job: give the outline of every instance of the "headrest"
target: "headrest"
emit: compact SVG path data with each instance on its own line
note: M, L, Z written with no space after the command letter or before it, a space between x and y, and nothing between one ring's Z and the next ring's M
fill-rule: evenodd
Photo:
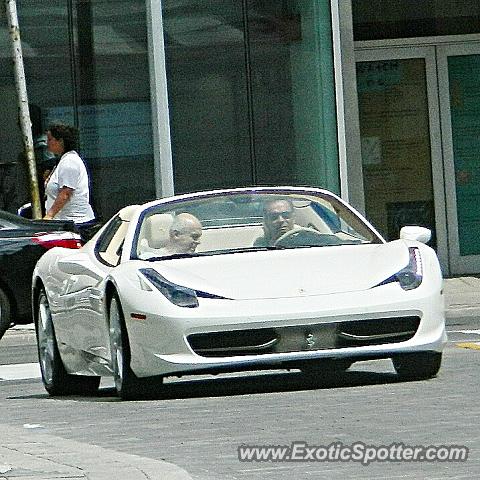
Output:
M144 237L147 239L149 247L158 249L164 247L169 242L169 231L173 221L173 216L170 214L154 214L147 218L145 222L145 233Z
M119 217L124 221L130 221L133 216L140 207L140 205L130 205L123 208L119 211Z

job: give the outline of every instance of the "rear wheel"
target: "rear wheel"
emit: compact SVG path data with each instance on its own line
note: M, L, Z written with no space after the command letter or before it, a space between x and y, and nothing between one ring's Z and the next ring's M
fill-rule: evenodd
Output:
M154 396L161 389L162 379L152 378L141 378L137 377L130 367L131 351L122 308L117 294L116 293L111 297L109 312L110 334L110 343L111 349L112 367L115 385L118 395L125 400L131 400L144 398Z
M393 365L397 373L402 379L409 380L422 380L432 378L436 376L440 368L442 359L442 353L438 352L421 352L419 353L412 353L400 354L392 358Z
M11 309L10 301L4 291L0 288L0 340L7 330L12 324Z
M59 396L77 394L92 394L98 389L100 381L100 377L96 376L86 376L74 375L67 373L60 356L57 343L48 300L43 288L39 293L37 305L38 310L35 321L39 360L42 378L45 388L50 395Z

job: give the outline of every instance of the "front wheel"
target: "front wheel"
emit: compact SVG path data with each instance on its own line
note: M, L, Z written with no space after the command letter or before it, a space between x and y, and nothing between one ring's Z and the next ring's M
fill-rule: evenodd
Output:
M141 378L137 377L130 367L131 351L122 308L117 294L115 293L111 299L109 309L109 329L113 377L118 395L125 400L131 400L147 398L156 394L160 388L162 383L162 379L150 378Z
M37 305L37 314L35 319L35 323L39 360L42 378L45 388L50 395L55 396L87 394L91 394L97 391L100 381L100 377L94 376L88 376L74 375L67 373L59 353L54 327L52 319L48 300L45 291L42 289L39 294Z
M442 352L420 352L418 353L410 353L400 354L392 357L392 362L396 372L402 379L409 380L423 380L435 377L437 375L441 365L442 359Z

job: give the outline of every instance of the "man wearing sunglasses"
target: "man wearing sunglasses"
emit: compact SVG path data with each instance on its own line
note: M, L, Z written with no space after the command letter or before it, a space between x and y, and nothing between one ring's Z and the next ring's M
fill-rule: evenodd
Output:
M263 211L263 222L264 236L257 238L254 243L254 246L272 246L283 235L294 228L294 208L290 200L286 199L278 199L268 201L264 204Z

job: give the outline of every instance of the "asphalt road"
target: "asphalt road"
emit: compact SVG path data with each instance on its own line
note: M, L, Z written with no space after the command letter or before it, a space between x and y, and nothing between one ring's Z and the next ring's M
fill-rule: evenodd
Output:
M183 379L167 383L165 398L135 402L122 402L116 398L110 382L105 381L96 397L49 398L38 379L0 381L0 423L41 432L57 437L59 449L65 439L172 463L186 469L195 480L263 479L294 480L357 478L361 479L476 478L480 473L480 437L477 424L480 406L476 400L480 393L478 378L480 351L476 342L480 342L480 332L474 323L449 327L449 344L444 353L444 363L437 379L419 382L399 382L389 360L354 364L348 372L329 384L314 385L298 372L254 373ZM239 445L289 445L297 441L313 446L326 446L336 441L348 446L358 442L376 446L402 442L405 446L462 445L469 447L469 459L464 462L373 462L366 466L353 462L239 462L237 450ZM0 344L0 364L32 362L36 360L33 333L8 332Z

